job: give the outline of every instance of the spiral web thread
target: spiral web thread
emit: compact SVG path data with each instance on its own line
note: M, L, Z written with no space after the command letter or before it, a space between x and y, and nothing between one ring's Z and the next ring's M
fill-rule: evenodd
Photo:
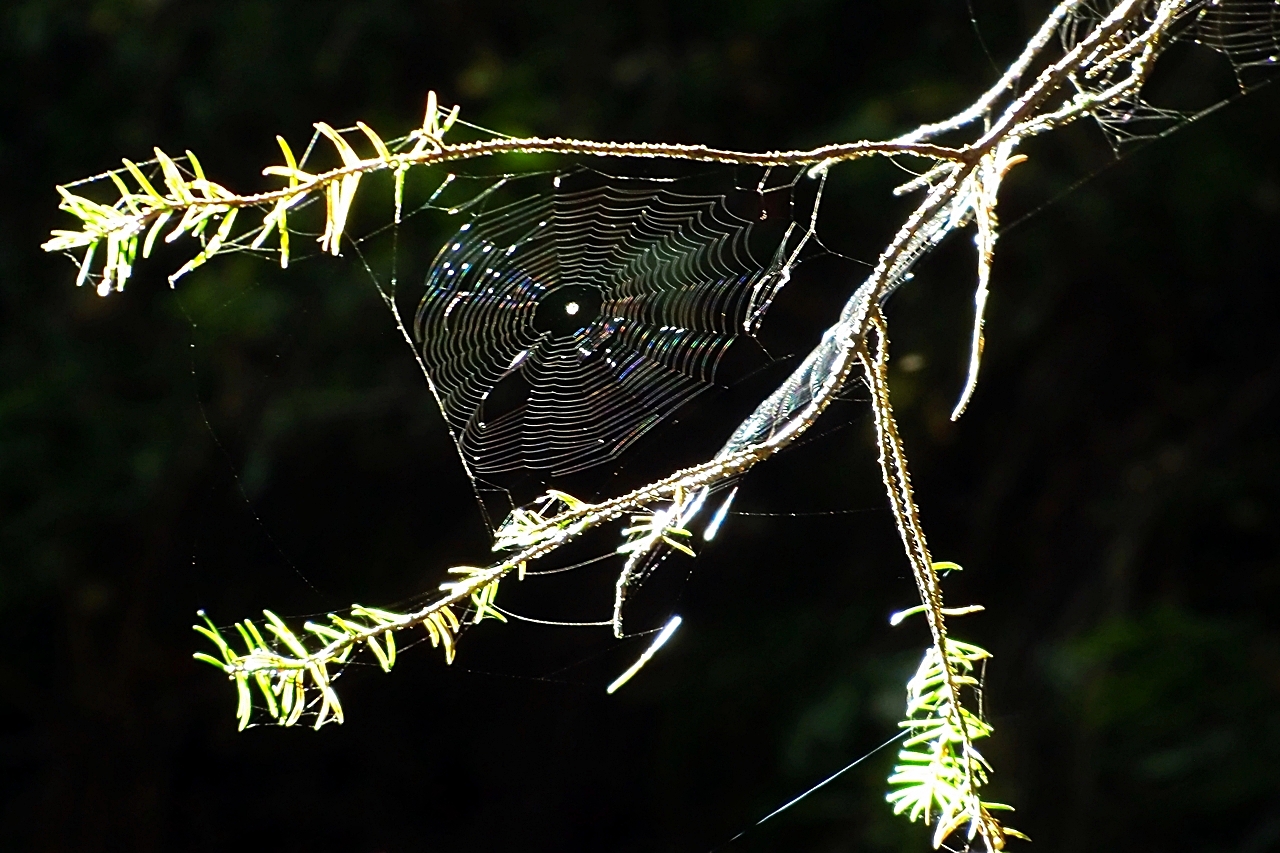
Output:
M712 384L720 360L734 340L754 335L772 298L786 285L806 244L821 246L815 231L820 189L808 216L790 211L791 228L770 254L749 248L754 222L730 213L722 196L688 191L679 180L623 177L590 170L597 183L586 190L574 188L571 171L460 177L477 182L460 205L442 202L451 174L422 208L471 217L439 252L410 336L478 492L490 488L482 476L524 468L555 475L615 461L640 437ZM722 459L763 444L807 418L825 386L839 382L841 353L886 296L911 277L911 268L952 232L971 222L973 199L957 193L916 228L888 269L859 288L817 345L782 383L734 430L715 458ZM1257 87L1252 72L1274 69L1279 24L1274 3L1240 0L1222 8L1211 2L1192 4L1156 47L1180 41L1202 45L1228 58L1242 92ZM1158 138L1220 106L1194 112L1157 108L1139 96L1104 97L1124 81L1104 67L1096 75L1072 77L1076 96L1099 99L1085 111L1098 122L1119 155L1130 142ZM537 329L537 310L558 286L596 287L602 294L598 326L562 337ZM1068 47L1111 9L1109 4L1076 5L1061 38ZM1019 139L1052 129L1082 113L1077 101L1021 126ZM488 406L500 387L515 376L528 385L527 402L514 406ZM707 489L673 502L670 512L689 520L706 498ZM1115 42L1143 43L1144 28L1156 23L1151 16L1117 35ZM485 207L497 188L517 191L514 202ZM779 190L791 195L808 178L795 172ZM645 328L609 326L615 317L643 319ZM618 586L646 570L629 559ZM916 188L936 186L938 172L912 182ZM707 527L714 529L722 519L728 499Z
M721 196L689 194L675 180L622 178L594 172L598 185L586 190L566 189L557 173L552 187L478 214L445 245L432 268L414 326L421 353L462 456L473 477L525 469L558 476L609 462L711 385L721 358L736 338L754 335L773 297L787 282L802 245L815 236L818 193L807 230L791 228L766 263L747 246L753 223L728 211ZM1100 56L1127 42L1149 52L1149 63L1175 43L1197 44L1227 59L1242 94L1266 83L1280 62L1280 0L1208 0L1183 7L1170 21L1159 19L1167 6L1156 4L1098 51ZM797 369L730 435L717 457L724 457L776 434L806 409L830 374L832 361L869 307L857 294ZM1111 59L1072 77L1076 99L1097 98L1089 111L1118 155L1129 144L1157 139L1229 102L1230 97L1198 110L1180 110L1154 105L1139 94L1118 99L1108 94L1123 87L1126 64ZM596 322L567 336L537 330L533 318L544 298L565 285L597 288L604 296ZM964 221L959 199L922 227L890 275L890 292L910 277L910 267ZM1059 35L1068 50L1115 5L1104 0L1075 5ZM492 406L492 396L503 384L528 388L519 406ZM799 174L778 190L794 190ZM1146 38L1155 27L1165 34L1157 40ZM1051 113L1041 129L1056 126Z
M429 272L413 332L464 461L477 476L524 470L560 476L607 462L712 385L720 359L735 340L755 334L773 297L785 283L804 236L791 227L762 263L748 244L756 224L730 211L723 196L693 194L677 180L622 178L583 170L522 178L517 201L474 214L444 245ZM792 184L766 189L761 182L758 193L789 192Z

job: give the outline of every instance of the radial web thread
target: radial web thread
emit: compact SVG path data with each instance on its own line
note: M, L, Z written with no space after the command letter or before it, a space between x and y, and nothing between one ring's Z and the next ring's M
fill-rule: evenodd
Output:
M774 295L787 279L794 228L764 249L773 255L760 260L749 243L758 224L730 210L723 195L692 194L679 181L621 178L585 171L538 177L549 187L474 216L445 243L429 273L414 325L415 335L464 459L478 476L525 469L559 476L613 460L641 436L712 385L719 362L736 339L754 335Z
M1280 64L1280 0L1207 0L1189 5L1176 15L1162 38L1148 45L1151 62L1175 44L1197 45L1225 58L1242 94L1270 81ZM1108 66L1098 65L1070 78L1079 96L1099 97L1099 103L1089 111L1117 154L1124 145L1158 138L1228 102L1221 99L1194 109L1167 108L1147 100L1147 86L1135 97L1109 99L1105 94L1127 74L1123 62ZM1081 2L1060 34L1064 49L1070 49L1114 8L1115 2ZM1160 4L1150 4L1148 15L1117 34L1109 47L1127 42L1134 45L1161 12ZM1202 77L1209 66L1201 64L1198 72Z

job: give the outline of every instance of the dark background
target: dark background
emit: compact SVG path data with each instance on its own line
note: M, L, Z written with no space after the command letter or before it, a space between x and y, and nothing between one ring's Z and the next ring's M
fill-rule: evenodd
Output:
M278 132L301 144L314 121L367 121L390 137L414 127L429 87L473 120L512 133L691 142L764 150L894 134L968 103L995 75L963 3L733 2L166 2L162 0L11 0L0 14L3 203L0 207L0 609L6 653L0 663L0 848L18 850L665 850L704 853L891 735L925 637L922 624L886 625L915 595L879 485L865 411L852 401L831 414L825 435L753 472L737 501L738 515L696 562L668 563L668 591L686 626L634 683L612 698L602 689L643 647L587 631L489 623L469 634L452 668L423 646L404 652L393 675L352 667L340 683L349 722L322 730L235 729L233 690L193 660L192 613L203 606L225 623L267 606L289 615L395 601L438 584L447 565L484 560L487 544L474 502L417 370L366 276L349 262L306 263L283 279L260 262L224 258L170 292L159 269L143 268L126 293L105 299L73 286L74 267L37 249L51 227L65 227L52 186L165 150L195 149L212 175L235 188L259 187ZM1018 806L1009 822L1035 838L1035 850L1154 849L1258 852L1280 848L1275 768L1280 760L1280 622L1276 616L1280 390L1275 245L1280 215L1279 90L1265 89L1115 164L1097 132L1086 128L1037 143L1005 187L1005 223L996 270L982 385L959 425L945 420L961 382L973 275L967 238L954 239L890 305L899 369L892 378L934 555L967 567L946 582L951 602L987 605L954 629L995 652L987 683L994 798ZM883 799L888 749L728 850L925 850L925 830L893 818ZM895 176L869 168L838 187L824 209L823 237L866 256L893 226L883 194ZM1048 6L977 0L977 28L997 63L1009 61ZM528 581L506 603L545 618L600 619L602 599ZM1209 75L1193 64L1181 91L1210 98ZM1039 211L1079 178L1093 179Z

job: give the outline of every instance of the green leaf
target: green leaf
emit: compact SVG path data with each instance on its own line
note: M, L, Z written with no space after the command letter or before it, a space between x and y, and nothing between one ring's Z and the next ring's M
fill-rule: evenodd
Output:
M303 624L305 629L326 640L338 641L346 639L348 635L344 633L327 626L309 621Z
M281 269L287 269L289 257L289 236L287 225L286 209L282 207L278 219L280 254Z
M88 277L93 257L99 242L96 240L89 245L84 257L81 262L76 281L76 286L81 286Z
M201 182L207 182L206 176L198 159L194 153L188 149L185 153L195 175L197 180Z
M294 174L290 175L291 179L291 185L296 187L297 181L298 163L289 145L283 136L277 135L276 140L286 160L288 167Z
M366 643L374 653L380 665L384 672L389 672L391 668L391 664L386 653L385 653L375 637L371 636L366 638Z
M279 718L279 712L268 674L261 672L256 672L254 675L259 688L267 703L268 710L272 718Z
M254 639L257 648L270 652L270 647L261 634L254 623L248 619L244 619L243 624Z
M395 169L394 176L394 202L395 206L394 221L397 225L401 223L401 218L405 177L407 170L402 166Z
M207 626L193 625L193 629L210 639L219 649L228 663L234 663L238 658L221 636L220 632L202 609L196 613L205 621Z
M382 139L369 127L362 121L357 121L356 125L367 137L382 160L391 160L391 155Z
M211 256L217 253L230 234L238 211L236 208L231 208L224 216L215 235L210 241L204 252L207 256Z
M184 203L189 203L195 199L175 162L157 146L153 150L164 174L165 182L173 196Z
M164 196L159 193L136 165L126 157L123 162L126 167L142 189L155 200L165 202Z
M285 727L294 725L300 718L305 709L305 687L302 679L302 675L300 672L296 680L285 685L286 693L292 690L293 694L292 702L293 708L284 723Z
M334 144L345 167L353 167L359 163L360 159L354 150L338 132L325 122L317 122L313 126Z
M168 278L171 287L173 287L177 281L192 271L201 266L207 261L207 256L202 252L196 256L181 267Z
M121 197L133 215L139 215L140 211L132 199L132 194L119 176L113 169L107 173L109 177L117 187Z
M156 239L159 233L172 216L172 211L165 211L154 221L146 236L143 248L143 258L149 258Z
M292 631L273 611L263 609L263 613L271 623L269 627L273 632L293 653L301 658L307 657L309 653Z
M247 673L236 673L236 682L238 697L237 717L239 721L238 730L243 731L248 725L252 711L251 697L247 681Z

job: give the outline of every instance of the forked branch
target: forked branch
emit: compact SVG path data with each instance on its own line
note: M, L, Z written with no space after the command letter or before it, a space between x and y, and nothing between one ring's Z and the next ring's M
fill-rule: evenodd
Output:
M613 625L619 632L627 585L638 562L663 549L687 550L687 526L709 492L787 447L810 428L856 373L861 373L871 390L882 477L921 602L930 631L931 645L908 689L907 738L891 781L894 809L933 824L935 847L963 826L990 849L1001 848L1008 834L978 793L990 770L973 743L991 734L991 725L966 709L961 692L976 685L975 669L989 653L948 636L945 618L979 608L944 609L938 568L959 568L932 560L910 482L906 452L894 418L887 378L889 339L882 304L909 277L912 266L950 233L974 223L978 254L969 375L953 417L963 412L976 386L997 232L996 208L1001 181L1025 157L1016 151L1026 138L1141 100L1141 90L1160 51L1181 31L1241 0L1119 0L1102 13L1076 0L1060 3L997 82L965 110L887 141L842 143L805 151L739 152L697 146L534 138L452 142L459 108L444 112L431 94L422 125L403 138L387 141L362 122L341 132L322 122L315 127L337 155L338 166L313 171L279 138L284 163L263 169L286 186L240 195L208 179L197 157L172 158L157 149L150 164L131 163L105 174L115 199L95 202L73 185L59 188L62 208L78 219L78 229L55 231L44 249L78 254L79 283L96 279L100 295L124 289L138 258L148 257L158 239L196 238L201 248L169 278L171 283L219 254L235 250L275 251L283 267L290 261L290 220L311 200L326 200L320 251L340 255L362 178L384 171L394 175L394 222L400 222L407 171L508 154L551 154L577 157L652 158L737 165L808 167L810 176L823 175L835 165L870 156L922 158L927 167L900 191L925 193L817 347L736 431L715 457L626 494L594 504L554 491L533 505L515 509L494 534L495 561L483 567L454 567L436 600L405 614L360 606L297 630L266 610L265 634L249 619L235 625L244 650L232 646L210 620L196 627L220 652L197 657L219 667L238 688L240 727L251 722L255 687L270 718L291 726L313 708L317 727L343 716L330 671L366 648L386 671L396 662L396 634L421 627L451 662L462 623L504 618L494 601L501 581L592 529L631 515L620 551L629 555L618 581ZM929 141L962 131L980 118L985 126L968 143L948 146ZM1045 58L1049 45L1071 27L1060 56ZM245 210L260 211L261 218L248 224Z

